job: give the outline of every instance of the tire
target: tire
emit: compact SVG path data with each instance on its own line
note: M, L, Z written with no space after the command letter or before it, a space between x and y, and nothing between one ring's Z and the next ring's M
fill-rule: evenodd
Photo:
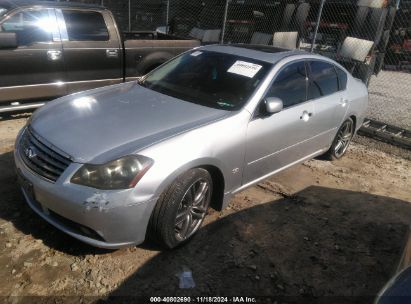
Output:
M331 160L337 160L342 158L345 154L349 146L354 135L355 128L353 119L349 118L345 120L339 129L333 142L329 150L324 154L324 158Z
M195 168L188 171L177 178L161 195L152 213L149 224L148 231L148 239L155 242L164 247L171 249L189 241L199 229L206 215L211 200L213 188L212 178L207 170L199 168Z

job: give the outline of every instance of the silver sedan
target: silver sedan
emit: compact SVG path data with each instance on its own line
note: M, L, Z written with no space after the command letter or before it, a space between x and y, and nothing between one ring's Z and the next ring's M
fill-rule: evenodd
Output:
M175 58L146 75L138 81L88 91L64 97L51 102L34 113L31 119L18 135L14 157L21 186L28 204L45 220L73 237L98 247L116 248L138 244L148 238L170 248L186 242L198 231L210 206L220 210L227 206L232 195L289 167L320 155L333 159L341 158L345 153L353 136L362 124L368 101L367 88L362 82L352 77L343 66L327 58L299 51L290 51L264 46L220 46L214 45L194 49Z

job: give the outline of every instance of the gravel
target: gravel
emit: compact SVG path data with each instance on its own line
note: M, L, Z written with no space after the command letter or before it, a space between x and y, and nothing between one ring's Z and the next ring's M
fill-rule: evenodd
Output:
M411 151L406 149L405 149L389 144L363 136L358 135L353 138L354 142L359 143L365 146L369 149L375 149L394 155L401 157L408 160L411 160Z
M368 117L383 122L411 130L411 73L398 72L394 71L381 71L378 76L372 78L369 86L370 102L368 112Z
M79 242L49 225L34 213L24 200L16 181L12 154L14 138L25 120L0 121L0 141L7 143L0 146L0 247L0 296L10 303L25 296L49 296L48 302L60 302L61 296L72 296L70 302L94 303L122 297L161 294L183 296L229 294L270 295L283 297L301 295L310 303L326 296L374 296L389 279L396 268L411 217L411 195L409 191L411 164L408 160L384 153L369 146L353 143L345 158L335 162L312 160L289 169L272 178L233 197L228 210L220 211L210 210L205 225L191 242L173 251L161 251L152 244L112 251L96 249ZM175 274L181 271L182 265L187 265L192 271L196 287L190 290L180 290Z

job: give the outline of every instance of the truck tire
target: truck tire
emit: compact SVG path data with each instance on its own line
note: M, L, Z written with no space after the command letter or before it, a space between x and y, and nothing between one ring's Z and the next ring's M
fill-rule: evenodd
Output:
M152 213L149 224L148 231L148 239L155 242L164 247L170 249L185 243L192 238L199 229L206 215L212 197L213 185L211 176L207 170L199 168L195 168L188 171L178 177L161 195Z

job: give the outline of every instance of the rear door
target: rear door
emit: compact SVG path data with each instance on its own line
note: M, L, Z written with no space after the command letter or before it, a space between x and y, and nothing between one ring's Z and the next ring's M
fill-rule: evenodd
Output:
M116 29L114 21L111 16L107 11L94 10L90 9L73 9L57 9L56 12L60 21L65 61L67 86L70 93L79 91L122 82L123 77L122 56L122 48L120 45L120 38Z
M307 101L307 89L308 79L306 73L305 61L301 60L287 64L278 74L275 78L265 97L279 97L283 102L284 108L281 112L271 115L264 114L264 100L260 103L260 108L249 123L247 132L246 159L243 181L243 185L288 166L318 151L318 147L313 144L314 133L312 127L313 101Z
M38 99L43 100L66 94L65 86L63 82L64 78L64 60L62 52L62 45L58 28L54 9L40 8L33 9L24 9L16 12L0 24L0 31L5 32L16 33L18 44L17 49L0 49L0 102L5 101L14 101Z
M340 127L347 112L349 106L346 94L346 87L347 77L346 73L331 63L319 60L311 60L307 62L309 75L308 100L313 101L314 107L314 113L312 121L312 127L317 137L318 145L324 147L329 147L333 140L339 127ZM338 78L337 70L340 75Z

